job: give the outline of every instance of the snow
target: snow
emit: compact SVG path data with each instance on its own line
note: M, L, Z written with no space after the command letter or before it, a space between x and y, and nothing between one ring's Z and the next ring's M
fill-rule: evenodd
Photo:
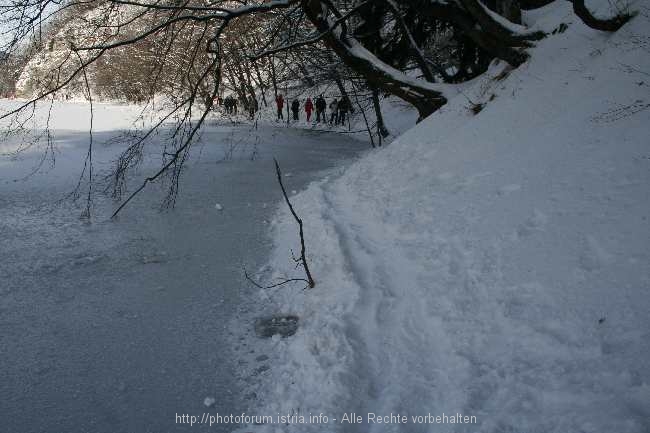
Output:
M640 109L650 96L644 74L629 70L650 71L650 59L641 44L633 42L649 38L648 18L640 15L614 35L589 30L572 14L569 2L559 2L526 15L526 21L549 32L566 22L569 29L538 42L530 61L510 73L496 65L442 109L381 150L370 153L337 176L331 176L290 198L304 223L308 258L317 287L306 291L300 284L259 291L260 310L299 315L301 326L294 337L259 342L272 367L250 386L258 396L250 409L259 415L323 413L331 418L328 427L317 424L247 426L240 431L350 431L379 432L406 431L647 432L650 425L650 181L648 135L650 109ZM268 281L300 275L290 257L299 244L295 223L284 206L273 220L274 251L267 266L258 275ZM383 416L397 413L412 416L461 414L476 417L478 424L367 424L367 412ZM346 412L364 415L360 426L330 422ZM479 114L471 113L473 103L486 104Z
M6 376L0 387L12 416L7 427L26 431L96 429L170 430L175 411L238 411L238 391L252 405L248 413L260 416L326 414L332 422L326 427L317 424L245 426L241 431L316 431L647 432L650 425L650 182L648 132L650 113L647 46L648 18L641 15L613 36L588 29L572 14L569 2L558 2L524 16L530 27L550 32L566 22L569 29L538 42L529 62L512 72L501 62L470 83L443 108L384 148L369 153L351 166L316 175L313 171L342 164L366 146L349 139L348 129L298 122L275 124L273 103L251 126L238 116L231 125L212 119L188 166L175 212L157 213L163 191L153 188L117 221L85 224L60 207L45 215L37 208L71 190L83 164L90 120L87 102L55 103L51 127L57 131L57 166L20 182L13 182L38 160L38 146L13 159L0 159L3 175L0 204L2 321L1 347L7 347ZM292 202L304 223L308 259L317 284L313 290L290 284L257 291L250 306L251 284L241 277L241 264L256 265L269 253L269 261L254 277L263 283L303 277L292 256L300 246L295 223L278 191L270 163L278 155ZM151 120L135 123L140 107L94 104L98 170L104 174L121 146L109 140L120 130L146 126ZM299 316L301 325L293 337L253 340L240 332L263 313ZM413 126L417 114L385 99L383 107L388 127L395 135ZM412 419L455 415L476 416L476 424L425 425ZM369 411L379 416L407 415L407 424L367 424ZM159 149L153 149L137 179L159 163ZM273 251L266 236L268 214L278 207L272 226ZM360 425L338 424L344 414L363 416ZM99 198L94 207L106 216L115 205ZM11 154L19 148L9 140L0 151ZM46 104L37 108L38 123L47 117ZM471 113L473 104L485 104L478 114ZM243 383L232 383L235 369ZM6 111L17 102L2 101ZM361 129L358 117L349 129ZM230 431L222 425L209 431Z
M48 122L49 116L49 126L52 131L65 132L83 132L88 133L90 129L90 106L88 102L82 101L71 102L57 101L51 102L43 101L36 104L35 110L28 109L18 118L24 121L30 135L36 138ZM93 119L92 128L93 132L125 131L151 126L157 118L159 113L142 113L145 107L134 105L94 102L93 107ZM0 154L10 154L19 150L31 153L43 151L42 146L34 146L26 150L18 139L0 140ZM0 116L9 113L24 104L28 100L16 99L12 100L0 100ZM11 123L13 116L0 120L0 131L8 127ZM64 147L68 144L64 141L58 144Z

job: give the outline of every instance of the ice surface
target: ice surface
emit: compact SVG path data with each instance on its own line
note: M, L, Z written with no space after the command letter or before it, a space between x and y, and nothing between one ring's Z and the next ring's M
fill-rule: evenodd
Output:
M180 192L175 210L158 211L166 190L154 184L128 206L115 222L108 219L116 204L100 195L95 198L91 224L79 219L84 204L56 203L73 191L83 166L89 136L80 114L88 104L58 104L55 113L56 166L46 165L33 176L24 178L39 163L43 146L14 157L0 157L0 388L2 431L27 433L58 432L159 432L188 431L189 425L175 424L175 414L198 414L205 413L204 396L216 396L212 409L226 414L244 409L235 367L241 354L253 348L244 333L254 326L237 318L238 310L245 309L256 290L243 276L243 266L255 270L269 254L268 226L261 222L270 218L282 199L273 168L272 155L293 175L284 182L296 190L322 175L319 171L336 166L369 147L364 143L334 134L312 135L301 130L248 125L215 124L213 118L189 159L180 184ZM105 175L124 144L114 140L118 131L96 130L94 161L97 179ZM136 107L106 106L102 114L112 117L117 128L126 128ZM154 142L131 186L160 166L159 146ZM229 426L193 426L191 431L230 432ZM217 202L228 212L206 212L206 205ZM240 144L231 152L232 138ZM250 159L256 145L256 159Z

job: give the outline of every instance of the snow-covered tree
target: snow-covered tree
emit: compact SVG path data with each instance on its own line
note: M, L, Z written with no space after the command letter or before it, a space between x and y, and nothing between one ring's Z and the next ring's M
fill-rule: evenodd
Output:
M37 101L55 97L75 86L91 98L93 94L148 102L161 93L171 102L165 119L176 116L180 124L169 148L165 149L161 170L147 178L142 187L171 171L174 186L187 153L214 101L227 87L248 104L256 101L258 89L265 101L266 88L278 91L278 79L283 76L308 81L319 75L335 81L344 92L342 72L355 74L377 96L378 92L394 95L413 105L422 119L443 106L464 82L484 72L492 60L499 59L517 68L528 59L527 49L546 35L521 25L521 10L544 6L549 0L310 0L10 0L0 6L0 18L5 40L0 50L10 55L18 52L35 39L49 38L29 61L18 84L29 95L29 101L2 117L16 115ZM589 26L604 31L616 31L631 17L622 12L609 19L596 19L582 0L572 0L574 13ZM135 141L118 162L114 186L118 197L123 185L125 172L136 163L149 132Z

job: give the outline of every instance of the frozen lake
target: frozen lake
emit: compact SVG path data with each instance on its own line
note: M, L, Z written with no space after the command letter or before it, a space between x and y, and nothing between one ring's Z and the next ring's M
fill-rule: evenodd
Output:
M25 180L17 180L36 165L42 153L25 153L17 160L0 157L0 416L3 430L10 432L110 432L231 431L213 427L174 423L176 414L200 415L208 411L203 403L206 396L217 399L210 413L234 414L247 409L234 376L238 350L255 351L254 343L239 336L252 323L241 323L241 329L232 326L234 315L245 310L255 289L243 277L243 266L254 271L263 263L270 248L267 225L282 197L273 172L272 157L277 157L283 167L288 191L301 189L328 169L351 159L369 146L344 135L270 126L233 125L209 126L195 147L185 169L175 210L159 212L165 190L153 184L127 207L115 222L108 219L116 204L105 198L96 198L92 224L79 219L81 208L68 202L54 204L74 188L82 168L88 133L58 131L56 137L59 150L54 168L47 167ZM108 170L120 144L104 144L116 133L109 130L96 133L95 174ZM160 149L152 149L136 180L154 172Z

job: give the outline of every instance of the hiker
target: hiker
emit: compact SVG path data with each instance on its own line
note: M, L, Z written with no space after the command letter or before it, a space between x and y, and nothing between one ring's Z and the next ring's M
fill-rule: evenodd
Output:
M316 99L316 102L315 107L316 105L317 122L320 123L322 118L322 122L326 122L325 112L326 108L326 102L322 94Z
M308 123L310 120L311 114L313 110L314 106L312 101L311 98L308 97L305 103L305 109L307 121Z
M346 120L346 116L348 112L349 111L350 111L352 107L349 99L347 96L343 96L339 102L338 105L339 114L338 115L338 122L340 125L344 125Z
M249 117L251 121L255 118L255 114L258 110L258 104L257 99L253 96L252 95L248 102L249 104Z
M280 94L276 97L277 113L277 120L283 119L283 115L284 99L282 94Z
M334 100L329 104L330 113L331 111L330 122L329 120L330 125L334 125L338 124L338 102L336 99L332 99Z
M237 98L231 98L231 114L237 115L238 111L238 105Z
M299 119L299 112L300 106L299 101L298 99L294 99L291 106L291 109L293 113L293 120L298 121Z
M229 115L233 114L232 113L233 108L232 99L230 95L226 97L224 104L225 104L226 112Z

